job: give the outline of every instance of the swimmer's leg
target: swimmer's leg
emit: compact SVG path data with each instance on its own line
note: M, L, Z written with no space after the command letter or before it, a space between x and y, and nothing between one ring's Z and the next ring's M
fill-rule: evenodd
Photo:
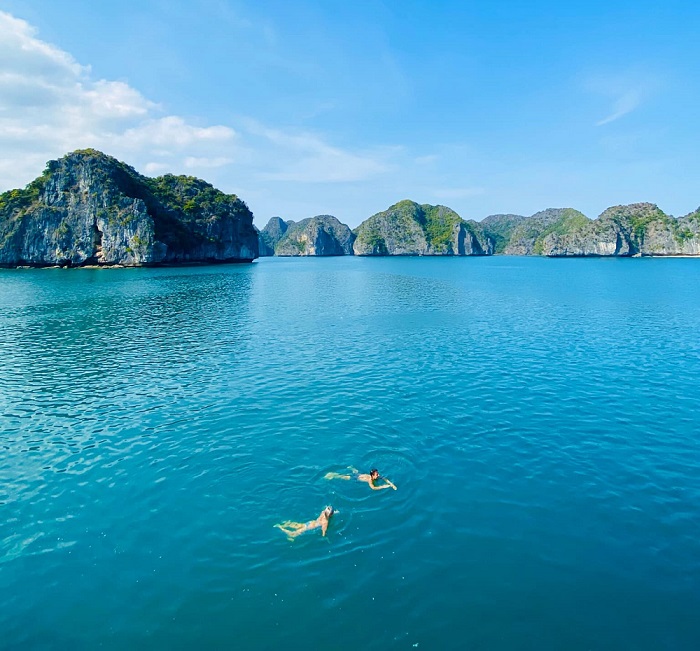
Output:
M328 480L333 479L340 479L349 480L352 478L348 475L344 475L336 472L329 472L323 477Z
M274 527L278 528L290 537L296 536L306 530L306 523L301 523L289 521L286 521L280 524L275 524Z
M280 529L286 536L288 541L293 541L295 536L301 532L297 532L291 531L287 529L280 525L273 525L276 527Z

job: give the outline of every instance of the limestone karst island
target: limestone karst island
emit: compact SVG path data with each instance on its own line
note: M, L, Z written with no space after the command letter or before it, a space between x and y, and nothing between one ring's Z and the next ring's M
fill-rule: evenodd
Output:
M273 217L261 232L253 226L253 213L239 197L222 193L205 181L187 176L166 175L150 179L105 153L89 149L77 151L47 164L44 173L22 190L11 190L0 195L0 267L150 266L154 265L252 261L260 256L328 256L349 255L372 256L447 256L536 255L554 257L619 256L700 256L700 209L682 217L672 217L650 202L610 207L593 221L573 208L547 209L528 217L519 215L492 215L479 222L464 219L448 207L427 205L404 200L368 218L353 230L329 214L294 222Z

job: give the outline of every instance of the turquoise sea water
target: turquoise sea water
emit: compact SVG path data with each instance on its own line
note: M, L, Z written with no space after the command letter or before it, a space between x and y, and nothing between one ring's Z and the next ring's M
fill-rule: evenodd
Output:
M700 649L700 261L683 259L581 260L498 258L263 259L250 265L165 269L0 271L0 648L5 649L610 649ZM338 509L325 539L317 529L290 542L272 525L283 520L313 520L329 502ZM360 482L323 479L349 465L379 468L399 489L373 492Z

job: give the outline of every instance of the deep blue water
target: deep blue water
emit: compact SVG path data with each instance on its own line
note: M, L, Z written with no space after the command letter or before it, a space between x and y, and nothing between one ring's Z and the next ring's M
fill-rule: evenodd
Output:
M499 258L263 259L250 265L163 269L0 271L0 648L7 649L502 649L698 649L700 639L700 261L687 259L577 260ZM315 529L290 542L273 524L286 520L311 521L329 502L338 509L325 538ZM323 479L350 465L365 471L376 465L399 489L372 492L361 482Z

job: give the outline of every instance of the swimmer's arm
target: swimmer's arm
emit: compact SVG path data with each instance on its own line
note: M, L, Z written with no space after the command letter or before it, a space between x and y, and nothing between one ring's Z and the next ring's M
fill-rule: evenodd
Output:
M370 480L368 483L371 489L374 490L381 490L391 488L390 484L386 484L379 486L375 486Z
M325 536L328 526L329 522L326 518L321 524L322 532L322 536Z
M397 490L397 487L388 479L384 477L381 478L386 482L387 485L395 490Z

